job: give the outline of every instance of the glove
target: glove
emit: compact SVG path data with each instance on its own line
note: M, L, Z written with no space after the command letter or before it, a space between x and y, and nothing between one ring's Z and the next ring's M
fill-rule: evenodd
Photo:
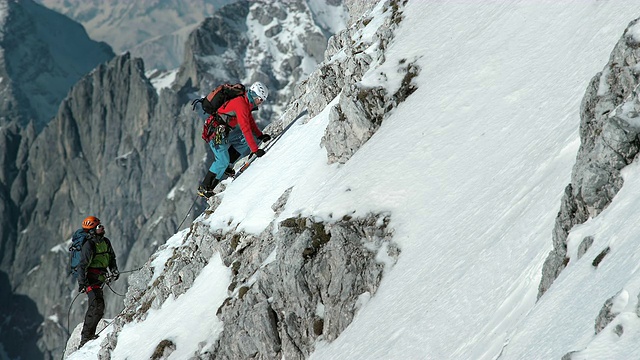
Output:
M259 135L258 139L263 142L267 142L271 140L271 136L267 134L264 134L260 136Z
M119 279L119 275L120 275L119 271L117 269L113 269L111 273L111 277L112 281L115 281Z
M85 293L86 291L86 286L85 286L81 284L79 284L79 288L78 289L79 293Z
M258 149L254 154L258 157L262 157L265 153L266 152L262 149Z

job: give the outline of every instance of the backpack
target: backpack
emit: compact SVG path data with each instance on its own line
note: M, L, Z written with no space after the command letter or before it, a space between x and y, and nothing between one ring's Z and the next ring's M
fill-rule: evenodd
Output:
M78 276L77 268L80 262L81 258L81 250L89 234L81 228L76 230L72 236L72 243L69 249L69 272L75 280Z
M214 141L215 144L221 144L225 142L230 129L225 121L219 116L217 112L220 107L227 102L232 99L242 95L246 92L244 85L238 83L233 85L229 84L224 84L217 87L205 97L192 101L192 107L194 111L196 106L199 102L204 112L210 115L204 123L202 134L202 139L207 142Z
M217 115L217 110L226 102L245 93L245 89L244 85L238 83L233 85L229 84L224 84L217 87L213 90L205 97L192 101L192 107L194 111L197 104L200 103L204 112L210 115Z

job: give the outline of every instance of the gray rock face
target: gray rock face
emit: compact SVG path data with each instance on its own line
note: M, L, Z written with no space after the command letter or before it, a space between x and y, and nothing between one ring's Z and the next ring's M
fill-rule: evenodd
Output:
M577 255L578 259L579 259L586 253L593 243L594 239L593 236L589 236L584 238L579 247Z
M0 126L11 121L18 121L23 127L32 119L39 130L55 116L58 106L73 84L97 65L110 59L115 55L107 44L94 42L87 35L82 26L68 18L28 0L18 2L2 0L0 4L6 12L2 28L3 35L0 39L0 92L3 96L0 106Z
M315 222L311 219L293 218L271 225L260 236L252 236L241 232L211 233L210 228L199 222L194 223L183 245L177 249L152 287L147 285L153 277L153 270L146 265L143 270L131 277L131 284L125 300L126 306L122 316L116 320L115 332L103 352L105 360L110 352L117 344L117 334L127 322L145 320L147 309L158 308L171 293L177 297L187 291L214 253L219 253L226 265L232 268L233 276L228 298L217 311L217 315L224 323L224 329L218 340L201 346L205 351L194 349L194 358L203 359L273 358L302 359L309 356L318 340L332 341L349 325L362 301L375 293L386 266L375 259L383 256L394 263L400 252L391 241L392 231L386 227L389 219L382 215L371 215L364 219L345 219L332 223Z
M316 340L332 341L345 329L355 316L360 296L369 296L375 293L385 267L374 260L378 251L387 251L386 247L382 250L383 243L389 244L390 235L385 228L375 227L376 216L364 220L346 221L330 224L315 223L308 219L289 219L279 224L279 231L273 242L277 250L275 261L257 270L240 267L234 280L236 286L227 302L219 310L219 316L225 323L225 329L220 338L220 347L203 357L232 359L242 357L275 358L280 352L284 358L306 359L313 350ZM241 248L244 256L257 256L248 248ZM249 279L254 275L258 280L252 284ZM392 256L398 256L395 248ZM244 263L241 257L239 263Z
M0 316L6 317L19 311L25 320L21 330L38 344L16 342L15 322L0 330L0 342L28 347L38 354L27 358L59 358L66 340L67 312L78 287L66 273L68 239L84 217L93 213L101 219L115 248L120 270L134 270L143 265L155 251L184 222L188 226L194 217L201 213L205 205L195 199L195 190L210 162L206 145L200 140L201 120L189 103L196 92L209 92L192 86L190 82L157 92L146 77L143 61L124 54L96 68L77 83L62 102L54 119L40 133L32 126L21 129L13 125L0 126L0 157L4 157L0 172L0 229L0 275L8 277L6 296L0 297ZM271 62L265 61L248 70L242 69L244 77L265 76L270 79L286 76L273 89L273 108L284 106L284 97L280 98L278 89L294 88L286 81L297 81L278 68L276 76ZM122 307L122 299L106 291L107 317L115 315ZM87 305L79 300L71 307L70 324L81 324ZM215 74L226 70L224 63L194 62L195 66L208 65L197 69ZM221 28L217 34L200 33L205 40L218 36L225 39L235 36L233 29ZM126 275L111 287L119 293L126 292ZM311 19L305 9L300 18L290 14L291 8L282 7L290 18ZM291 54L305 54L303 46L290 45ZM205 59L209 55L193 52L194 59ZM249 36L244 44L254 43ZM253 11L247 6L247 16Z
M0 19L0 109L0 288L0 316L5 319L0 326L0 343L8 355L13 358L37 359L46 356L50 338L40 336L41 329L47 326L39 302L16 290L18 285L12 269L14 264L23 263L22 252L15 251L19 247L35 247L37 255L28 253L30 269L36 268L31 260L48 251L39 239L30 245L20 243L21 233L30 219L23 217L22 206L33 209L33 203L19 203L16 199L24 200L26 193L27 172L24 172L31 147L37 135L55 115L60 102L68 93L73 84L97 65L113 57L113 53L107 44L92 41L80 25L61 15L36 4L32 1L11 1L1 0L2 13ZM53 272L48 282L29 286L39 286L40 296L47 303L47 293L45 289L51 289L58 279ZM65 335L59 325L49 328L52 333L57 333L58 348L61 344L60 339ZM60 314L64 311L58 306L55 312ZM52 144L58 138L50 138Z
M613 311L612 310L614 299L620 294L616 294L616 295L608 299L603 306L596 319L594 329L595 327L595 334L599 333L619 314Z
M176 209L188 209L192 198L187 186L180 191L180 184L197 182L202 171L200 163L186 159L203 159L206 151L197 140L192 115L179 116L176 93L165 91L160 98L145 77L142 62L125 54L96 69L76 85L62 105L55 119L35 138L23 163L18 164L19 171L12 185L11 204L18 204L18 230L16 245L3 255L10 266L7 271L16 293L26 295L36 302L38 313L63 319L67 318L67 310L77 286L67 274L67 245L63 243L89 213L101 218L114 245L121 270L131 269L133 261L148 257L160 244L155 236L160 234L164 240L169 232L174 232L181 216ZM47 320L42 325L42 352L58 358L66 334L59 328L62 324ZM78 301L71 310L71 324L81 323L86 306ZM115 312L120 301L112 294L107 293L107 314ZM178 187L174 198L170 199L156 194L167 194L174 186ZM124 291L125 282L121 281L114 289ZM136 256L128 256L135 243L137 247ZM163 220L161 226L151 222L159 218Z
M411 81L419 73L419 69L411 59L404 59L397 67L406 74L399 88L390 95L384 87L365 87L358 83L373 63L380 64L385 62L384 53L387 45L394 37L394 30L402 20L402 12L407 1L393 1L386 4L384 21L369 40L363 39L361 31L371 19L363 16L349 28L331 38L325 54L327 58L313 74L299 85L294 95L295 100L286 111L282 121L286 126L305 108L311 117L323 110L336 96L340 96L338 103L330 111L330 123L320 144L326 148L329 163L339 162L344 163L372 136L379 127L387 113L408 97L417 88ZM380 46L371 46L378 42Z
M581 105L581 117L580 132L581 144L573 170L571 182L566 188L552 236L554 249L550 253L544 264L538 297L542 296L568 262L566 246L567 235L573 226L584 222L590 217L595 217L605 209L622 186L623 180L619 171L634 161L640 149L640 140L637 136L640 132L640 100L637 95L639 79L636 69L640 55L640 48L627 28L620 41L616 45L604 70L594 77L588 87ZM636 24L639 20L634 20L629 26Z
M321 62L327 45L327 40L324 30L314 21L314 16L306 1L296 0L295 1L258 3L249 1L240 1L226 6L210 18L205 19L200 27L191 33L185 47L185 60L178 73L174 88L196 92L189 97L203 96L221 83L230 82L241 82L247 84L260 80L270 88L269 100L261 106L258 118L262 119L262 128L273 120L274 114L280 114L294 95L294 87L302 79L311 73L317 64Z
M344 2L349 10L349 24L352 24L359 19L362 15L370 10L377 4L375 1L361 0L345 0Z
M101 350L100 359L109 359L118 342L118 336L125 323L145 320L149 309L159 308L170 295L178 298L187 291L215 253L219 253L226 266L231 268L232 278L227 298L217 311L218 318L224 322L224 329L216 339L211 339L193 349L193 359L283 358L306 359L313 351L317 341L333 341L349 325L361 304L374 294L386 267L376 259L384 258L389 266L396 262L400 250L391 242L392 230L387 228L387 215L373 214L363 219L347 219L326 223L306 218L292 218L269 225L260 235L250 235L242 232L213 230L206 225L207 215L216 211L218 203L213 202L203 218L193 223L182 245L176 248L160 274L154 274L149 261L142 270L131 277L123 314L116 320L115 330ZM410 80L419 70L408 61L403 64L408 75L397 90L390 94L381 89L360 89L355 87L348 93L356 98L355 102L346 95L338 101L340 106L333 109L336 113L345 109L349 117L343 132L347 137L332 139L331 151L345 161L365 142L393 106L407 97L415 88ZM325 63L298 88L301 98L291 104L282 120L271 127L281 126L294 118L303 108L315 115L338 94L335 88L347 88L361 78L374 56L356 53ZM351 51L351 35L358 31L354 28L338 37L328 55ZM379 36L391 36L390 26L400 17L401 9L390 7L388 27L379 30ZM274 213L279 214L287 203L290 188L272 207ZM369 134L351 141L349 137L358 131ZM383 59L383 53L375 53L375 62ZM391 40L385 37L383 43Z

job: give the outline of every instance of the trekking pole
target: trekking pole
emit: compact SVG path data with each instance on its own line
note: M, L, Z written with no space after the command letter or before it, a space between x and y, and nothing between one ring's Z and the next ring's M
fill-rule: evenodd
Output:
M96 333L96 337L97 336L108 327L114 323L116 319L122 315L122 312L126 309L122 309L112 320L112 321L107 323L101 330ZM105 322L107 322L106 319Z
M305 109L297 115L292 121L277 134L273 136L266 146L264 148L265 153L269 151L280 139L283 135L286 132L292 127L297 120L301 118L308 113L309 110ZM240 169L236 173L233 177L234 182L258 157L252 153L247 159Z
M187 218L194 206L199 196L197 194L193 201L187 213L184 218L178 226L174 232L177 232L180 228L184 222Z
M141 266L137 268L136 269L124 271L120 272L120 274L133 272L141 270L144 266Z

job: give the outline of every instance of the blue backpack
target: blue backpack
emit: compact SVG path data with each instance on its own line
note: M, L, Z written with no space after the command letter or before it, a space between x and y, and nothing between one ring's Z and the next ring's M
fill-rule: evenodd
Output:
M82 247L86 240L89 234L81 228L76 230L72 236L72 243L69 249L70 254L69 257L69 272L76 280L78 276L77 269L81 259L81 253Z

